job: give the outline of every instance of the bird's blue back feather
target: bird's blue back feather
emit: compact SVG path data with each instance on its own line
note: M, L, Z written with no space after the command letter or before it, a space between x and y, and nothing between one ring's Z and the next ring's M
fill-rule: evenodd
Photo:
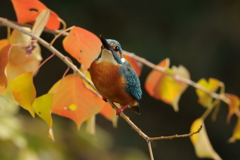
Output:
M140 81L136 73L131 66L127 60L126 60L120 68L120 75L125 77L126 82L127 84L125 90L125 91L129 93L135 98L138 100L140 100L142 96L142 92L141 88Z

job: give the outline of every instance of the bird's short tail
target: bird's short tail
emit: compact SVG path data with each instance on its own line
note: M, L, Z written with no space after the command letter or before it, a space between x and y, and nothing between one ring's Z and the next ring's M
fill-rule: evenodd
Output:
M130 106L130 107L133 111L139 115L140 115L139 105L134 105L136 106Z

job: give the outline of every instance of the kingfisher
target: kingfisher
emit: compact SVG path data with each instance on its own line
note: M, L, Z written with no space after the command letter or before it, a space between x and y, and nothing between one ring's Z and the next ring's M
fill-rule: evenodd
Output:
M140 114L139 109L139 101L142 96L142 92L141 88L140 81L136 73L130 64L127 60L123 58L122 49L120 44L118 41L111 39L106 39L100 35L100 39L102 43L101 51L97 58L91 63L90 69L90 73L92 81L96 88L103 97L103 99L107 99L113 102L119 103L122 108L117 109L116 113L118 116L122 112L127 108L131 108L135 113Z

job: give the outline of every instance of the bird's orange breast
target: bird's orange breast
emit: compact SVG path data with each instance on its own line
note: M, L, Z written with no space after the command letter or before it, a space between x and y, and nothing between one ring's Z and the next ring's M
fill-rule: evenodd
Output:
M119 69L119 65L114 65L111 63L107 62L97 63L97 61L95 61L91 64L90 71L91 78L95 86L102 96L110 100L110 101L119 103L122 105L134 105L136 104L136 100L130 94L125 91L126 83L124 76L120 76Z

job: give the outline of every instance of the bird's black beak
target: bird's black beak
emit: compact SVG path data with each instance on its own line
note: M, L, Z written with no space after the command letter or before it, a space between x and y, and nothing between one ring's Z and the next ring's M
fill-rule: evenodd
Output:
M99 37L102 43L103 47L104 48L110 50L112 50L111 46L109 45L105 38L101 35Z

